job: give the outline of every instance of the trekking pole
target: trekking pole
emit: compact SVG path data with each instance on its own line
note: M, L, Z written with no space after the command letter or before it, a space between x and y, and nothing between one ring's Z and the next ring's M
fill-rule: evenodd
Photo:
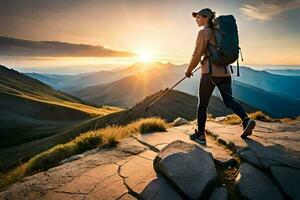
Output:
M170 88L166 88L164 92L151 103L150 102L149 106L146 107L145 112L160 99L168 93L175 87L180 83L188 77L186 76L185 76L169 89ZM200 69L201 66L200 66L196 68L192 71L191 76L199 69Z

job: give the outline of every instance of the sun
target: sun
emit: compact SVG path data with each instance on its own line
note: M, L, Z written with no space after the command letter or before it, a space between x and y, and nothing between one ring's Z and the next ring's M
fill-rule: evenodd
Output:
M138 55L138 59L142 62L147 63L153 61L153 55L151 53L147 52L139 52Z

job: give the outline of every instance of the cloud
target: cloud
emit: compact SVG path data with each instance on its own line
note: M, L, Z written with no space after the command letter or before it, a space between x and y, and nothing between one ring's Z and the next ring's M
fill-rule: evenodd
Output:
M300 8L300 0L258 0L247 3L243 4L243 5L240 9L240 10L247 18L251 20L266 21L272 19L272 17L284 12L294 9Z
M96 46L81 44L76 44L57 41L35 41L18 39L0 36L0 56L18 56L41 57L128 57L135 56L135 54L131 52L123 51L119 51L106 48L102 46Z

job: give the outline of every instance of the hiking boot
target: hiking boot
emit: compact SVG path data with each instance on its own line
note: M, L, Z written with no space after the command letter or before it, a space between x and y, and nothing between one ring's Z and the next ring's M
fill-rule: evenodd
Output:
M244 138L251 135L252 134L252 130L253 130L256 124L256 123L253 119L252 121L249 117L245 119L242 124L243 126L243 132L241 136L243 138Z
M190 139L195 141L199 143L200 144L206 144L206 140L205 135L203 132L198 132L196 128L195 131L195 133L190 135Z

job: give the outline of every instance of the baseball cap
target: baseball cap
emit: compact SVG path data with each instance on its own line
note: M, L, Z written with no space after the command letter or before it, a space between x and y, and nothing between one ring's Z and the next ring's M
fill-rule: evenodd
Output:
M201 9L201 10L197 12L193 12L192 15L193 17L197 17L195 16L199 15L205 16L209 18L214 18L214 13L211 9L207 8L203 8L205 9Z

